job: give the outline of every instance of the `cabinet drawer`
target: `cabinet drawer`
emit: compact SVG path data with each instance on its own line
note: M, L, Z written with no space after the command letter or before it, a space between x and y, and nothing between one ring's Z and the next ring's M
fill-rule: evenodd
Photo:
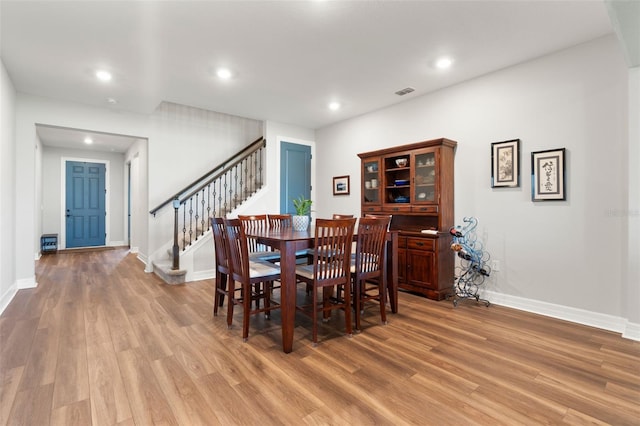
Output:
M436 205L413 205L411 211L417 213L438 213L438 206Z
M411 212L411 207L409 204L403 205L390 204L386 204L384 207L384 211L386 212L393 213L406 213Z
M407 238L407 248L409 249L426 250L433 251L435 247L435 243L433 239L421 238Z
M372 206L362 204L362 210L363 212L372 213L382 212L382 207L378 205L379 206Z

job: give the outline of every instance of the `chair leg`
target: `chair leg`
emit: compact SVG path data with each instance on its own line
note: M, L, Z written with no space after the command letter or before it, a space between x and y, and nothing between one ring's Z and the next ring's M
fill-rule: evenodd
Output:
M317 320L318 306L317 296L318 292L314 287L312 298L312 313L313 311L312 320L312 337L313 347L317 346L317 334L318 334L317 330L318 324L317 325L318 318Z
M262 289L262 283L255 283L254 286L254 291L256 295L259 295L261 293ZM258 309L260 308L260 298L258 297L256 297L255 302L255 308Z
M380 278L378 284L379 300L380 308L380 312L382 324L386 325L387 323L386 312L386 290L384 286L382 278Z
M330 320L331 314L330 310L327 308L329 308L331 303L330 301L331 297L333 294L333 287L324 287L322 288L323 298L323 322L327 322Z
M227 320L228 328L230 329L232 325L234 305L235 305L235 283L233 279L229 278L228 289L228 296L229 294L227 305Z
M270 281L264 283L264 293L263 293L265 298L264 302L265 308L265 317L266 319L270 319L270 312L271 300L270 302L271 295L271 291L273 283L274 282Z
M353 285L354 287L354 298L353 302L355 313L355 321L356 327L355 327L357 331L361 331L361 321L362 299L362 286L361 288L362 283L359 281L355 281Z
M218 311L218 307L223 306L224 300L224 295L223 291L226 291L226 286L227 276L219 272L216 272L215 284L214 295L214 300L213 315L217 316Z
M243 340L245 343L248 339L249 329L250 315L252 298L251 295L251 286L250 284L244 287L243 308Z
M353 333L352 327L351 304L351 293L346 288L344 292L345 314L345 318L346 332L348 338L352 337Z
M219 303L220 296L219 287L221 284L220 282L221 278L221 274L218 272L216 272L214 291L213 310L213 316L217 316L218 307Z

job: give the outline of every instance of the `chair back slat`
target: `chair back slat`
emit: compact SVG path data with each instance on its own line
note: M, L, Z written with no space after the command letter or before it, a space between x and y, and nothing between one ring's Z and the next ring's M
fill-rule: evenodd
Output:
M268 229L267 214L262 214L260 215L238 215L238 218L241 222L244 229L245 233L249 233L252 231L263 231ZM259 244L255 238L249 238L247 242L249 252L252 253L267 251L270 251L270 249L262 244Z

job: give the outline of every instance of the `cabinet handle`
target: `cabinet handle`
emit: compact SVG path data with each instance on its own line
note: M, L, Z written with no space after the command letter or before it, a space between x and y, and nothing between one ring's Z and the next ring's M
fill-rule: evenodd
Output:
M417 242L416 245L419 246L424 246L424 243L421 242Z

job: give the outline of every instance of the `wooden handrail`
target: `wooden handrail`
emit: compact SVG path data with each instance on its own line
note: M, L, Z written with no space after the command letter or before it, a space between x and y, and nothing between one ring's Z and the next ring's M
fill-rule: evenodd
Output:
M237 153L225 160L208 172L185 187L181 190L177 192L166 200L153 209L148 212L154 216L161 209L168 205L173 203L174 200L179 199L177 200L187 199L216 178L216 176L210 176L221 169L223 170L236 164L241 160L237 160L230 166L227 163L239 157L244 157L247 152L257 150L261 144L262 147L266 146L266 141L264 137L260 137ZM197 185L199 186L191 192L189 196L183 197L183 194L190 189ZM208 181L198 185L198 183L209 177L211 177Z

